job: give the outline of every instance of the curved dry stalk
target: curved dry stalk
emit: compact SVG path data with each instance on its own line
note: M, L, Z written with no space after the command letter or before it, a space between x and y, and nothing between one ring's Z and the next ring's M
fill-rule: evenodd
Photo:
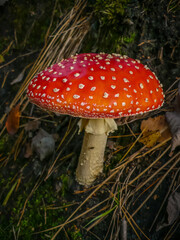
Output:
M126 218L130 220L127 221L130 222L132 221L131 225L132 227L132 222L136 227L136 228L140 229L139 230L146 239L150 240L141 229L136 223L133 218L131 214L130 216L130 214L123 206L123 210L122 208L124 215L125 213Z
M132 215L133 216L137 213L148 200L153 194L160 185L165 178L174 167L180 162L180 158L178 158L167 171L163 176L161 179L151 192L148 196L140 205L134 212ZM159 168L162 169L163 168L170 163L173 159L170 159L168 162L163 165L163 167ZM179 153L174 156L176 156L180 155L180 153ZM161 170L157 170L159 171Z
M179 173L180 169L178 168L172 180L171 184L167 193L163 200L163 201L158 211L158 212L155 217L152 224L151 223L151 228L150 226L149 231L151 231L154 225L154 224L156 221L165 203L169 195L173 185L178 173Z

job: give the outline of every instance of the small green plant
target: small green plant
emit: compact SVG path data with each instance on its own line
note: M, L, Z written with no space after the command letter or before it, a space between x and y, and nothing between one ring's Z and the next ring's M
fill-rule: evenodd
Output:
M104 25L108 26L113 25L115 26L120 23L121 20L125 13L125 10L129 1L130 0L123 0L119 1L115 0L96 0L95 7L95 12L99 19L102 25Z
M72 227L68 229L68 233L70 234L72 240L83 240L81 232L79 228L75 225L72 226Z

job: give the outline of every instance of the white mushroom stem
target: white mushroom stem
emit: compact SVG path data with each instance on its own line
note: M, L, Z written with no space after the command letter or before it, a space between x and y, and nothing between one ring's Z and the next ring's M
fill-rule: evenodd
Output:
M94 181L99 174L103 172L103 169L104 155L107 139L109 133L112 132L117 129L117 125L113 119L81 119L79 123L80 131L84 128L85 130L85 134L82 147L81 153L79 159L78 166L76 172L76 179L80 185L90 186Z

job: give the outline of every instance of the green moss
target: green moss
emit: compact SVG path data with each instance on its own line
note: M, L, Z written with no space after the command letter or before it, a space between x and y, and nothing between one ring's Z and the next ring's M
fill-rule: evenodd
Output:
M116 25L120 23L120 21L124 15L125 14L125 10L129 1L130 0L120 0L122 1L116 0L96 0L94 7L95 14L98 16L99 20L101 23L103 25L116 27Z
M7 136L5 135L1 137L0 140L0 152L1 152L5 149L5 145L7 141Z
M60 178L62 182L61 195L62 197L66 197L67 194L72 183L72 179L66 174L62 174Z
M16 226L20 218L25 201L28 196L27 191L19 193L18 195L14 194L13 199L11 206L8 207L10 214L5 214L3 220L1 217L0 230L0 239L13 239L12 225L14 228L15 232L19 232L19 239L28 239L26 240L34 239L48 239L44 233L38 235L38 238L34 236L34 232L50 228L59 225L65 221L65 208L63 207L57 209L49 208L49 206L55 206L55 202L57 201L57 197L52 186L50 181L39 187L37 190L28 201L21 221L19 226ZM52 231L47 233L50 237L55 233ZM3 229L8 229L5 235ZM29 182L28 184L27 184L30 189Z
M0 139L0 153L3 153L7 155L11 150L11 149L13 145L13 140L9 134L4 134L6 135L2 135Z
M80 229L75 225L74 225L68 229L68 232L71 237L72 240L83 240L83 239Z
M130 43L134 42L136 34L134 31L133 33L130 33L132 34L128 37L129 36L124 36L123 39L124 43Z
M114 52L122 54L127 54L127 49L131 46L135 39L136 35L135 31L133 28L133 22L131 19L132 15L131 14L131 9L130 0L120 0L122 1L116 0L95 0L91 6L92 10L94 13L94 20L92 24L91 29L87 37L85 48L83 48L83 52L105 52L110 53Z

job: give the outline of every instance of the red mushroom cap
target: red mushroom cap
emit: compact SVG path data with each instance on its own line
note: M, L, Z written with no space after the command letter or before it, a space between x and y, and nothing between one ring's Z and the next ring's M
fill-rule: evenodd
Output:
M41 107L54 112L85 118L118 118L122 116L128 116L147 112L161 107L164 101L164 94L160 83L154 73L150 71L148 67L143 65L137 60L116 54L109 54L101 53L99 54L93 53L87 54L80 54L64 60L54 65L39 73L30 83L27 90L27 95L31 101Z

